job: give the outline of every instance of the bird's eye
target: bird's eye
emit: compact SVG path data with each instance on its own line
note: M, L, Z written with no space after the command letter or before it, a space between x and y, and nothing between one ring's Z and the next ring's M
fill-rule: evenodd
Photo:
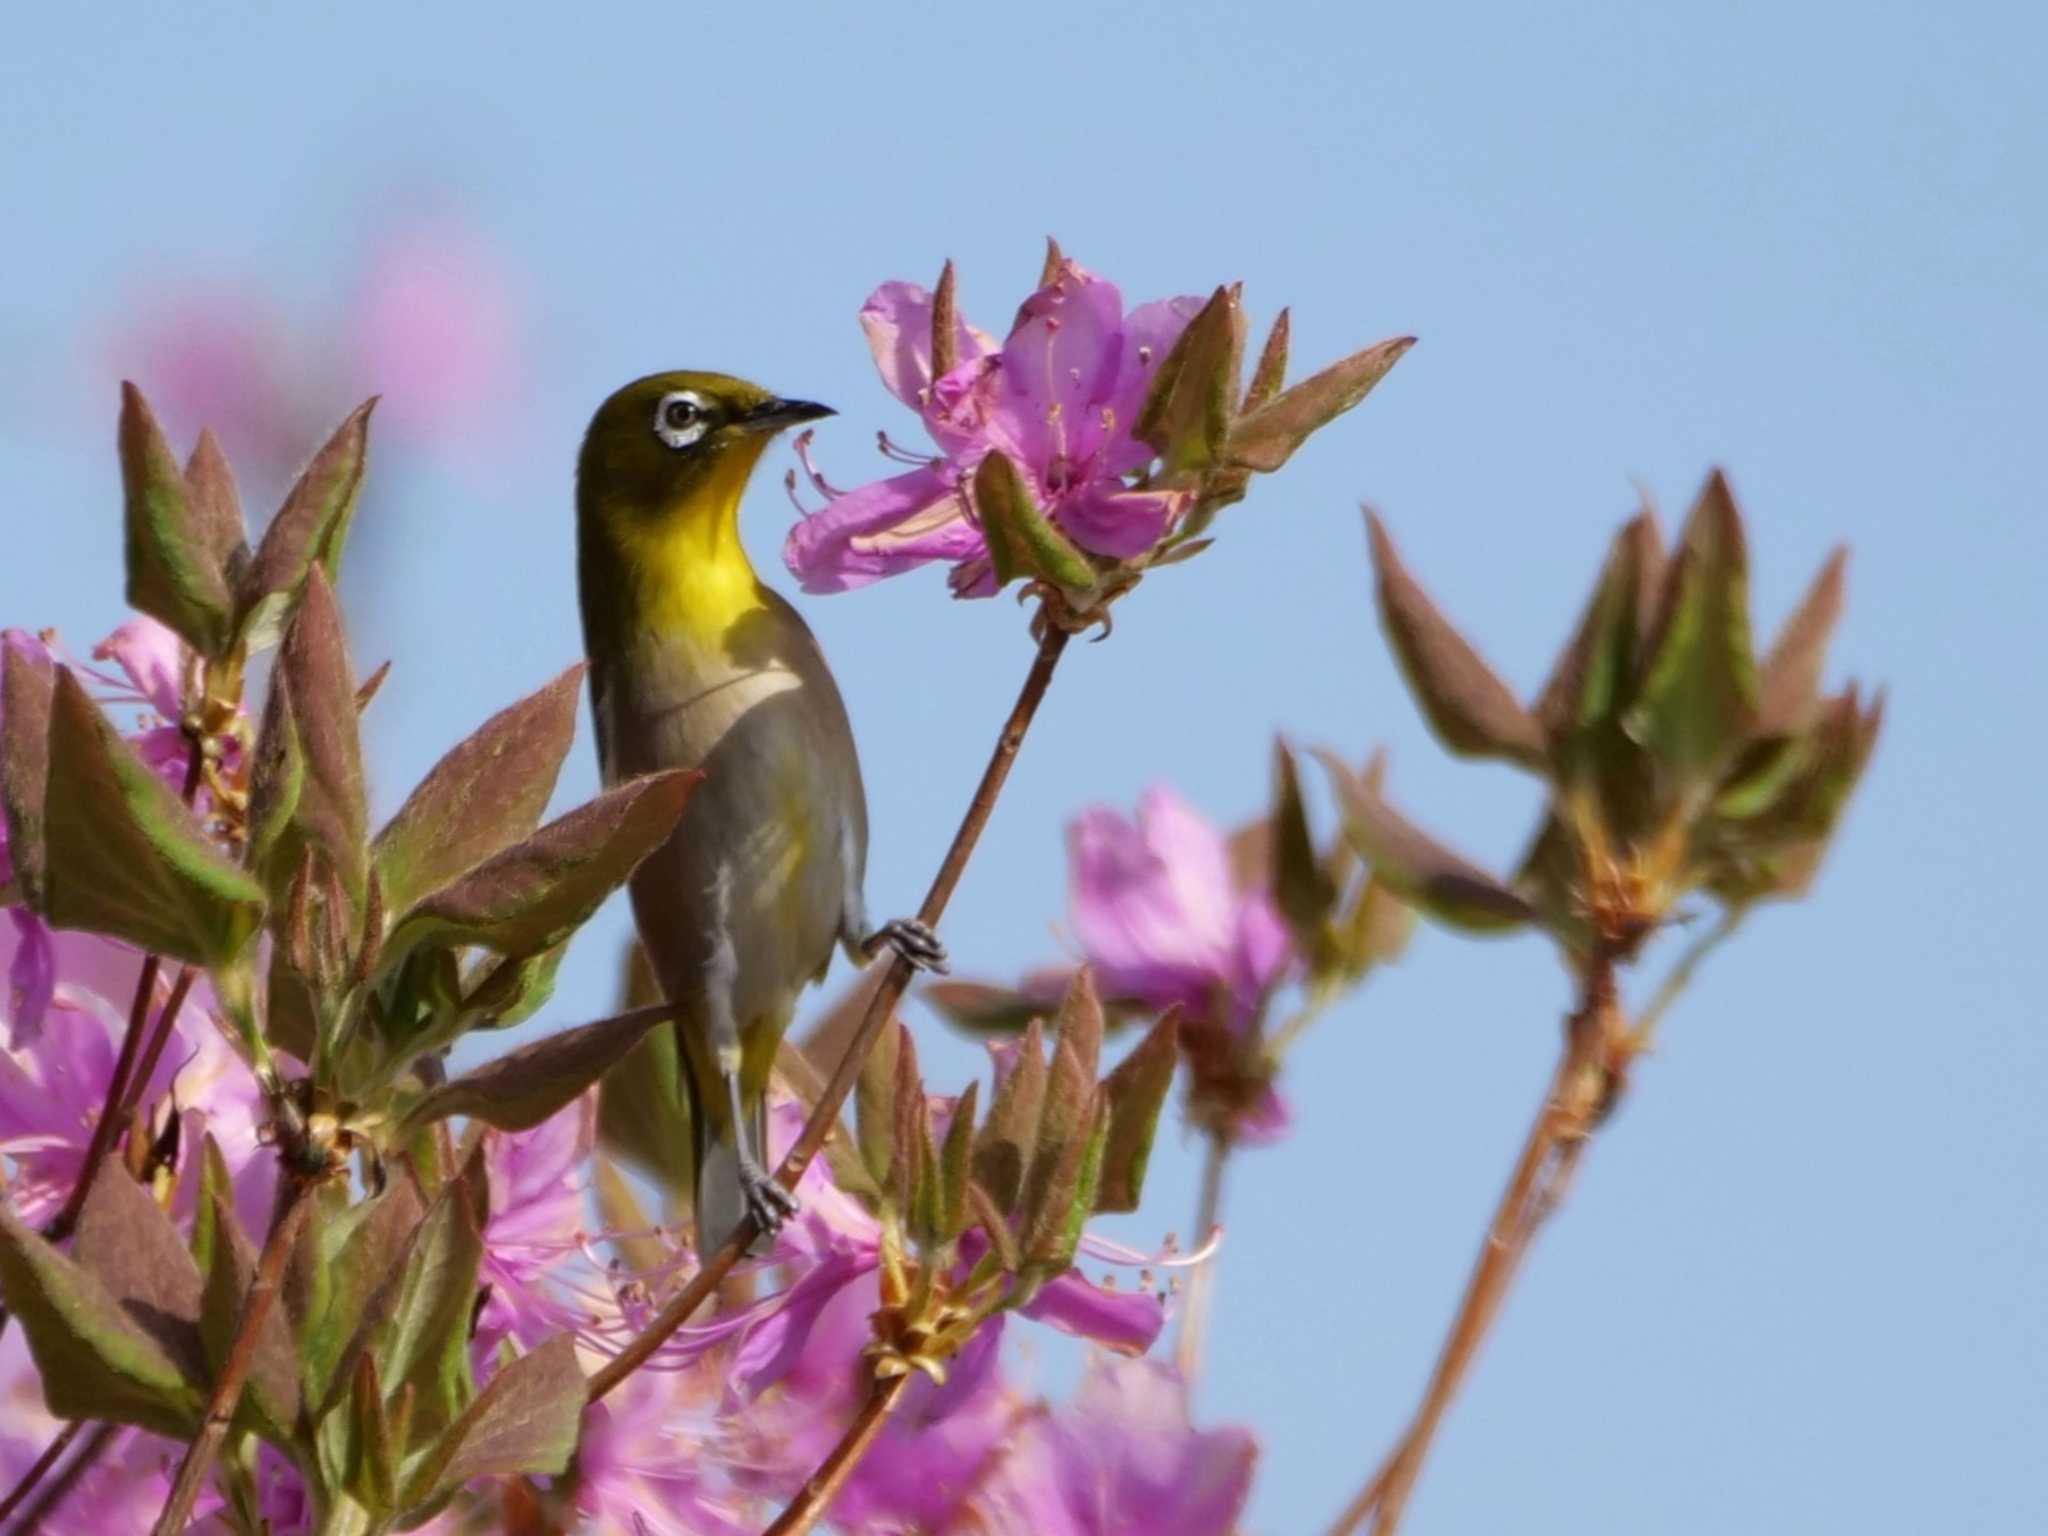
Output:
M681 450L696 442L703 436L709 424L707 408L701 398L689 391L677 391L664 396L658 405L654 427L655 434L671 449Z

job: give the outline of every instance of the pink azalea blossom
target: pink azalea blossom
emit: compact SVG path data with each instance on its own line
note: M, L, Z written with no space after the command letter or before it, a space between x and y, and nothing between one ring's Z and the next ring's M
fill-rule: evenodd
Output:
M1247 1499L1258 1446L1249 1431L1237 1428L1197 1431L1188 1418L1185 1392L1177 1371L1164 1362L1095 1356L1072 1405L1026 1424L1014 1448L991 1473L974 1504L974 1522L951 1527L999 1536L1226 1536L1235 1529Z
M1149 303L1125 314L1117 286L1065 260L1052 280L1026 300L1000 349L986 333L960 321L952 370L934 379L931 347L933 296L913 283L887 282L872 294L860 316L885 387L918 414L941 454L927 459L900 453L914 469L843 493L812 471L811 480L828 502L794 526L785 544L784 560L808 592L841 592L937 559L952 562L951 585L958 596L987 596L997 588L971 494L972 473L990 451L1000 450L1015 463L1048 516L1082 549L1114 559L1135 557L1155 547L1186 508L1183 493L1135 488L1127 481L1156 455L1132 434L1158 365L1203 302L1191 295Z
M19 905L0 924L0 970L8 979L0 1000L0 1154L10 1165L9 1197L24 1220L41 1221L68 1197L97 1124L145 958L122 941L88 933L54 930ZM260 1155L255 1136L264 1114L253 1076L227 1041L210 983L201 977L190 989L171 1038L137 1101L154 1113L170 1103L186 1118L186 1145L210 1131L220 1143L232 1171L251 1170L236 1186L246 1220L266 1221L271 1158ZM140 707L130 741L167 781L182 788L189 748L172 721L182 710L182 680L191 668L191 655L165 626L143 617L119 628L93 651L113 672L72 663L106 704ZM24 631L8 629L0 641L19 656L44 664L67 659ZM171 989L175 967L161 967L151 1004L160 1009ZM4 828L0 828L0 864L5 862Z
M474 1333L478 1358L494 1357L499 1343L509 1337L529 1350L557 1332L573 1330L588 1312L588 1295L574 1286L572 1277L588 1246L585 1205L596 1118L595 1094L590 1092L534 1129L517 1133L487 1132L484 1164L490 1188L490 1211L479 1280L490 1292Z
M1201 1026L1209 1026L1248 1059L1272 994L1294 968L1293 942L1269 892L1237 885L1224 836L1171 788L1161 785L1142 795L1134 822L1109 808L1088 809L1068 825L1070 919L1073 932L1106 997L1159 1009L1177 1004L1186 1009L1197 1032L1190 1043L1199 1047ZM1254 1144L1277 1140L1289 1125L1286 1104L1263 1078L1249 1096L1235 1096L1228 1108L1232 1136Z

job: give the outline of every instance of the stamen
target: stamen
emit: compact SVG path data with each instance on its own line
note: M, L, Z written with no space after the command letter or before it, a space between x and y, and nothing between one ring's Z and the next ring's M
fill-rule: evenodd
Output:
M878 430L876 435L879 451L886 457L898 462L919 467L931 467L944 461L938 456L919 454L896 443L885 430Z
M811 457L811 445L815 435L815 429L808 429L798 434L794 443L795 451L805 473L817 490L829 501L846 493L829 484L815 466Z

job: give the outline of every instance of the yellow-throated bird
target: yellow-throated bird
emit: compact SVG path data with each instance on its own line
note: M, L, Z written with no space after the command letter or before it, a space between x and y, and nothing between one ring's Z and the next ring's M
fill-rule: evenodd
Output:
M789 604L759 581L738 539L738 507L752 470L775 433L833 412L722 374L672 371L643 378L617 391L598 409L582 444L577 473L580 596L597 744L607 785L662 768L697 767L706 772L670 841L646 860L629 884L638 932L667 998L675 1006L694 1137L697 1231L700 1253L720 1247L745 1214L772 1233L796 1206L766 1169L764 1094L799 992L824 974L836 942L860 962L885 943L921 967L943 964L936 936L912 919L868 930L863 895L867 832L864 787L844 703L812 633Z

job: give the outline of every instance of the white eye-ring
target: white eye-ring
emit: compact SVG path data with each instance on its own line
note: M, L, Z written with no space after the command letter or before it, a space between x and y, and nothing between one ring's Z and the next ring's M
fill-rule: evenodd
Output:
M709 409L702 397L691 391L676 391L663 396L657 407L653 429L657 437L673 450L681 450L692 445L702 438L711 425Z

